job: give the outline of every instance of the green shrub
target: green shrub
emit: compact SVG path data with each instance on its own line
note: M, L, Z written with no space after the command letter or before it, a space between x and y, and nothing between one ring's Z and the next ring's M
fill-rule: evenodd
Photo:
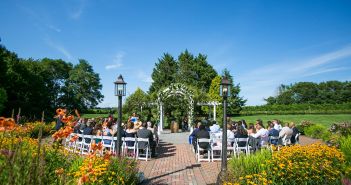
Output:
M340 150L344 153L346 161L347 161L350 166L351 164L351 136L344 136L346 137L341 137L340 140Z
M314 125L307 127L304 129L305 135L306 135L313 138L322 139L323 137L327 137L329 135L325 133L328 132L329 132L324 126L317 124L315 125Z
M257 153L248 156L242 155L241 154L238 158L234 157L228 161L228 170L230 175L229 176L230 181L235 181L239 179L241 177L246 175L247 174L256 174L263 170L263 166L261 166L262 162L268 160L272 158L272 153L268 150L262 150L259 152L255 152Z
M229 168L229 176L228 181L223 184L227 185L239 185L262 184L275 184L280 185L287 184L326 185L340 185L343 177L348 174L348 167L345 165L344 154L339 150L334 147L329 147L323 144L313 144L304 146L296 145L288 147L284 147L279 151L275 152L271 155L267 154L258 154L258 155L243 157L247 159L232 159Z

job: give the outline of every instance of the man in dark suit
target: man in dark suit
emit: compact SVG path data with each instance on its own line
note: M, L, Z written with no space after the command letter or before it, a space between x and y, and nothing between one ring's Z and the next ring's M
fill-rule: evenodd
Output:
M147 123L145 122L143 122L137 133L137 137L140 138L148 138L149 140L151 151L151 157L155 157L155 150L156 144L154 140L153 139L153 135L151 131L147 129ZM148 147L146 142L138 142L139 148L144 149L147 147Z

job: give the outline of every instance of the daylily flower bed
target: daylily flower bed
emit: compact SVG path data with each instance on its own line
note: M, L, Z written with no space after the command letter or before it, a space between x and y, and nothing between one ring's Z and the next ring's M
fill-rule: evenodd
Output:
M341 184L349 182L351 169L349 163L345 159L344 154L338 149L334 147L330 147L324 144L319 143L305 146L296 145L288 147L283 147L280 151L276 151L272 154L268 149L249 156L241 156L238 158L234 158L229 161L228 169L229 171L227 185L238 184L315 184Z
M11 130L3 129L0 133L0 182L7 184L129 184L138 184L137 171L137 166L136 161L120 157L116 157L108 153L103 156L98 156L94 153L84 156L72 153L70 153L57 143L49 144L43 141L41 136L45 128L42 127L38 138L31 138L32 133L36 125L26 126L17 126ZM97 145L95 151L97 152L102 148ZM46 139L52 140L51 137Z

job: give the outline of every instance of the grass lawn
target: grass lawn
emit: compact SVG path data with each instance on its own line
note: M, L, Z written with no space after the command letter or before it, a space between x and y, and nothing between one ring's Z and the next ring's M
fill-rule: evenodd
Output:
M98 117L105 118L106 118L110 115L108 114L82 114L81 117L86 118L100 118ZM115 114L112 116L116 118L117 116L117 114Z
M233 117L232 119L236 121L243 119L248 123L254 123L258 119L262 119L265 125L266 122L270 120L276 119L280 120L284 122L294 122L297 124L302 122L300 121L309 121L316 124L321 124L327 126L328 128L331 124L346 121L351 122L351 114L323 114L319 115L315 114L304 114L300 115L261 115L247 116Z

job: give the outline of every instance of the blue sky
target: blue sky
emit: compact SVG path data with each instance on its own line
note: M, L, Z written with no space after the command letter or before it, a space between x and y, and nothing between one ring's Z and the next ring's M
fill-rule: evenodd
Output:
M79 58L87 59L100 76L103 87L102 92L106 99L98 106L117 106L117 99L113 94L114 82L119 74L123 75L127 83L127 93L133 93L138 86L146 92L151 84L151 72L157 60L165 51L176 57L186 49L195 55L202 53L208 55L208 62L220 73L225 67L233 74L235 83L240 83L242 96L248 100L247 105L259 105L264 103L263 98L275 95L278 85L304 81L320 82L330 80L351 81L351 1L325 0L262 1L158 0L141 1L73 0L51 1L37 1L1 0L0 5L0 31L1 43L21 57L39 59L44 57L59 58L76 64Z

